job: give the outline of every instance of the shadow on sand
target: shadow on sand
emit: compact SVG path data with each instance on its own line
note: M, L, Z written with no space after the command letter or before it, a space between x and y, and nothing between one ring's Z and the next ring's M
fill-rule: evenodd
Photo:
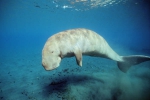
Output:
M102 95L99 91L100 88L103 92L103 90L102 86L103 87L105 83L103 79L101 79L93 77L86 75L69 75L71 76L62 77L59 81L58 79L54 79L51 83L47 84L48 85L44 87L44 91L45 90L43 93L44 97L51 97L52 94L56 94L55 96L58 98L60 98L64 100L78 100L77 97L73 97L71 92L76 90L72 89L74 88L70 88L70 86L78 86L79 90L76 95L76 96L80 97L84 97L81 99L86 99L88 98L90 100L97 100L95 99L99 100L100 95ZM111 88L113 89L109 91L111 95L111 96L108 97L112 99L110 100L119 100L117 99L121 94L121 93L120 89L115 87L116 88ZM83 89L88 88L87 90L89 91L83 90L82 91L82 86L84 87ZM77 94L81 94L79 93L80 92L84 92L86 92L80 95L80 96ZM81 87L81 91L80 90L80 86ZM102 98L103 100L103 97Z
M98 82L100 84L104 84L104 81L97 78L91 77L92 76L82 75L69 75L71 76L67 75L69 76L65 76L58 79L56 78L57 79L53 79L53 81L48 84L46 84L48 85L44 87L45 92L44 93L45 96L48 96L52 94L53 93L55 93L59 95L60 94L62 94L66 92L66 94L69 90L68 86L71 85L83 85L90 82Z

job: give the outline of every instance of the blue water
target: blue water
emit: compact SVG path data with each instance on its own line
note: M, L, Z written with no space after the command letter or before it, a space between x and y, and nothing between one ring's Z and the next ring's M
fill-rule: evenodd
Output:
M20 0L1 0L0 3L0 100L70 100L150 100L150 62L146 62L131 68L126 74L121 72L114 61L102 58L88 57L84 57L83 62L83 66L82 68L76 65L75 57L63 59L60 66L56 70L50 71L45 71L41 64L41 55L42 49L47 39L54 34L64 30L76 28L86 28L94 31L103 36L113 49L120 55L125 55L140 54L150 56L150 6L148 1L135 0L117 4L111 6L99 7L87 10L79 11L69 8L66 9L58 8L48 0L39 1L37 0L33 1L27 0L26 1ZM49 5L49 8L45 5Z

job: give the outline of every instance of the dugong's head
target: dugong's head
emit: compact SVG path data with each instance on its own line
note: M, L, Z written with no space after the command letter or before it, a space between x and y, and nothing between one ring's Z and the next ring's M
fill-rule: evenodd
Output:
M52 70L58 67L61 61L60 52L56 45L45 45L42 51L42 65L45 69L46 70Z

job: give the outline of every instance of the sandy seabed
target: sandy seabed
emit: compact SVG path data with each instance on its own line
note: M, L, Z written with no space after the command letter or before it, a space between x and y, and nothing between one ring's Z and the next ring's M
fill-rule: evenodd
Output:
M130 70L126 73L121 72L118 68L115 61L110 60L102 58L91 57L85 56L83 58L83 67L76 66L75 57L63 59L60 65L56 70L50 71L45 71L41 64L41 49L33 50L21 50L16 51L2 50L0 57L0 100L150 100L150 62L146 62L135 66L130 68ZM125 55L138 54L142 53L129 49L123 49L126 47L120 47L114 50L119 51L119 54Z

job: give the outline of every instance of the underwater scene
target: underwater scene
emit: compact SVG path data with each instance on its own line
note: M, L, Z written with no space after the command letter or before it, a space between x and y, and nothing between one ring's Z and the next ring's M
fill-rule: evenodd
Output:
M0 0L0 100L150 100L150 4L148 0ZM66 38L66 33L69 38Z

